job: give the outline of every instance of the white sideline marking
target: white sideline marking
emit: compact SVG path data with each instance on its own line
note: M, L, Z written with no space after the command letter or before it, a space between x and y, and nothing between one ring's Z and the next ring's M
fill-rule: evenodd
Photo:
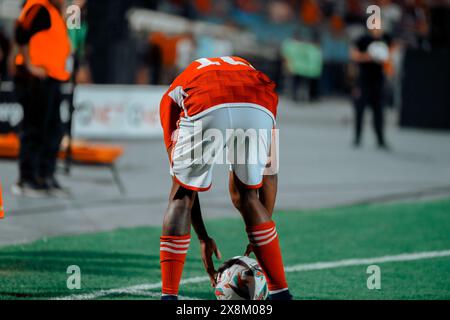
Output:
M301 272L305 271L329 269L344 267L363 265L367 265L379 263L396 262L410 261L435 258L450 256L450 250L444 250L442 251L433 251L403 254L370 258L341 260L328 262L321 262L306 264L302 264L286 267L284 272ZM160 297L160 293L150 292L147 290L160 289L163 283L159 282L158 283L144 284L121 288L113 289L101 290L85 294L79 294L62 297L52 298L55 300L90 300L114 294L121 295L135 295L155 297ZM198 283L209 281L209 277L206 276L202 277L194 277L185 279L180 282L180 284ZM191 300L196 300L196 298L179 296L180 299Z
M443 251L434 251L404 254L395 255L361 259L353 259L341 260L333 262L322 262L307 264L301 264L288 267L285 268L285 272L295 272L315 270L329 269L342 267L362 265L369 265L377 263L395 262L412 261L416 260L427 259L450 256L450 250L445 250Z

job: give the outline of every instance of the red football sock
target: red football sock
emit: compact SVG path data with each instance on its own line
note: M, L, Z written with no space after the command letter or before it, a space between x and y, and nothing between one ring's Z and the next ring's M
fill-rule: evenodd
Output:
M250 242L253 246L253 250L261 267L265 273L268 284L269 290L272 293L276 293L282 291L287 290L288 286L285 277L285 275L276 227L274 221L270 221L256 226L251 226L246 228Z
M162 295L178 295L179 284L181 279L184 264L190 241L190 235L183 236L160 236L160 261L162 277Z

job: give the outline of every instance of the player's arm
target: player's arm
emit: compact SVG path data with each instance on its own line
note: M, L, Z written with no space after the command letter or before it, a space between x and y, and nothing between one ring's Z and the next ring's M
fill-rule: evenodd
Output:
M368 54L367 50L367 40L365 36L362 36L354 42L350 49L349 55L352 62L360 63L371 62L373 61L372 57Z
M46 71L42 67L33 65L30 58L28 45L32 37L39 32L47 30L51 27L51 22L49 12L41 5L37 4L32 6L26 14L25 19L21 22L17 22L15 33L15 40L18 46L19 53L23 54L24 61L24 65L31 74L36 77L41 79L46 77Z
M350 50L350 58L353 62L360 63L368 62L372 61L372 59L368 53L360 51L357 47L352 47Z
M45 79L47 77L47 73L45 69L42 67L33 65L30 58L28 45L24 45L26 46L21 46L19 47L19 51L22 55L24 58L24 65L30 74L37 78L41 79Z
M208 274L210 278L211 285L214 287L216 286L216 272L212 258L213 253L218 259L221 259L221 254L217 247L216 243L213 239L209 237L202 216L198 193L197 193L191 212L191 222L200 242L201 256L205 269Z
M209 238L208 231L207 233L206 227L203 220L201 210L198 193L197 195L194 202L191 213L191 222L199 240L203 241Z
M163 97L160 104L160 120L163 130L163 136L165 145L170 159L171 152L173 145L173 136L177 128L177 122L179 118L180 114L180 107L170 97L167 92Z

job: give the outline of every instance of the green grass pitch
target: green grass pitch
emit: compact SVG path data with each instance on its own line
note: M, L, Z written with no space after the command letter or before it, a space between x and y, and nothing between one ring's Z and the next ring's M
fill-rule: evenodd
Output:
M156 284L156 288L149 290L144 295L137 292L119 292L97 297L101 299L158 299L159 265L159 228L142 227L99 233L51 238L24 245L0 248L0 299L42 299L92 293L105 289L121 288L144 284ZM274 216L277 224L286 267L321 262L334 262L349 259L372 258L422 252L450 250L450 199L431 202L373 205L293 212L276 212ZM377 264L381 269L381 290L369 290L366 285L367 277L367 265L337 266L330 268L289 272L287 276L290 288L296 299L450 299L450 255L411 261L386 262ZM206 220L211 237L215 238L225 258L242 254L247 243L244 226L241 220L237 218ZM205 276L199 256L199 248L194 235L182 279ZM213 292L206 281L181 285L181 296L203 299L214 299ZM66 270L69 265L80 266L82 288L78 290L68 290L66 285L67 275Z

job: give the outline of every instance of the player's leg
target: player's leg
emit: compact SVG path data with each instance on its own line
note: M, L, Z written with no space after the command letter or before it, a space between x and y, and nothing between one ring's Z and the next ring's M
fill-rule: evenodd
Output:
M258 188L258 195L261 202L267 211L270 217L272 217L273 212L276 200L277 191L278 183L278 175L277 174L273 175L267 175L263 177L263 184L259 190ZM240 201L240 194L237 188L236 183L235 174L230 170L229 179L229 190L232 202L237 206Z
M275 204L276 200L278 179L278 174L268 175L264 176L263 181L263 185L258 191L258 195L261 202L268 212L269 216L272 217ZM229 177L229 190L233 204L237 205L240 201L240 194L235 184L235 175L231 170ZM248 244L244 255L249 256L253 252L253 248L252 244Z
M244 220L250 243L253 245L253 251L266 276L271 299L291 299L286 280L277 231L275 224L271 218L271 214L261 200L258 191L263 185L263 177L269 157L269 152L272 139L273 120L266 112L256 109L248 108L246 109L234 109L230 110L233 125L235 129L258 130L257 139L252 139L250 131L245 136L250 138L232 138L232 143L236 142L237 151L233 153L239 155L244 154L247 160L258 154L257 162L248 161L244 163L232 162L233 175L230 189L234 206L240 211ZM276 196L270 193L269 189L276 190L275 178L266 178L267 186L263 191L266 196L264 201L272 212Z
M263 223L271 221L271 214L263 204L259 198L258 193L258 189L254 188L249 188L239 180L234 172L230 172L230 177L233 182L230 182L230 188L233 187L235 193L232 197L232 202L236 209L240 212L242 217L244 221L247 226L257 225Z
M172 188L169 197L169 204L164 217L162 235L171 235L178 236L186 234L190 232L190 212L194 204L197 192L185 188L173 179Z
M372 118L374 131L376 135L378 146L380 148L388 149L385 143L384 134L384 122L383 101L382 103L383 95L383 86L380 84L376 84L371 89L371 93L369 102L371 106L373 114L372 113Z
M178 292L179 284L190 239L190 226L194 221L194 227L199 225L195 219L201 217L200 208L197 191L207 191L212 184L212 169L217 153L212 153L209 157L205 150L223 149L223 143L216 139L209 139L206 129L217 127L217 119L223 119L226 114L221 113L215 117L212 112L196 122L183 118L179 121L179 129L176 142L174 143L173 150L169 150L171 161L171 171L173 178L173 184L163 224L163 230L161 238L161 264L163 288L163 299L175 299ZM199 143L195 143L194 137L200 133L203 140ZM194 157L202 157L201 160Z
M275 223L271 218L271 215L263 204L258 196L257 190L249 188L236 177L234 177L235 185L240 197L234 199L234 204L241 214L244 220L250 243L252 244L254 254L265 273L268 283L270 295L271 299L291 299L285 276L278 236Z
M45 118L45 123L43 135L44 136L40 159L38 175L40 179L48 185L50 193L57 196L65 196L69 194L64 190L56 179L55 175L56 171L57 156L59 151L63 133L59 109L62 100L61 93L61 85L58 81L48 79L45 84L47 91L47 110Z
M355 99L354 104L354 139L353 143L355 147L359 147L361 144L361 139L363 127L364 113L365 106L366 102L364 96L360 96ZM363 93L359 93L360 95Z
M160 239L160 261L162 277L162 299L167 300L176 300L185 260L190 241L191 212L197 193L197 192L184 188L178 183L174 179L169 198L169 203L164 218L162 230L162 235Z
M259 198L261 202L267 210L271 218L273 213L273 212L276 201L277 192L278 188L278 174L272 175L265 175L263 178L263 183L262 187L258 190Z

